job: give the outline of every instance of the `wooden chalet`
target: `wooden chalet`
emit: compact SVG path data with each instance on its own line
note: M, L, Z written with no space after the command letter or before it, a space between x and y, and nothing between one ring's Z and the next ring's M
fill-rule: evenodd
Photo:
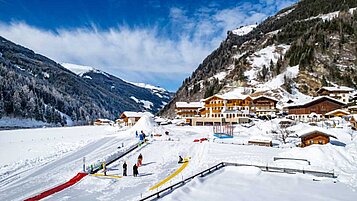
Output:
M315 120L319 120L324 117L325 114L334 110L340 109L346 106L346 103L328 96L319 96L321 97L316 97L312 100L304 103L293 105L288 106L284 108L288 113L290 119L292 119L302 121L309 121L309 119L314 118Z
M114 121L112 121L108 119L96 119L94 123L94 125L109 125Z
M325 114L325 117L329 118L336 117L341 117L346 116L351 114L347 111L342 109L337 109L332 111L331 111Z
M347 104L348 102L349 104L349 100L351 93L352 91L353 93L353 89L348 87L343 86L340 86L336 87L323 87L318 90L317 93L320 96L329 96L333 98L341 101Z
M252 100L252 105L251 112L256 112L254 113L258 116L271 116L275 115L278 111L276 107L276 105L278 101L274 98L262 95L263 96L253 97Z
M176 112L178 118L193 117L197 115L199 115L199 111L203 106L204 105L200 102L176 102L175 108Z
M326 144L330 142L330 138L336 138L329 130L323 129L319 127L312 127L301 131L297 133L298 136L301 140L301 147L305 147L314 144L322 144L320 145Z
M233 91L222 95L214 95L202 100L203 104L204 104L203 109L200 109L200 117L196 117L192 119L192 125L217 125L231 123L235 124L241 122L243 118L248 118L249 114L251 102L252 100L250 96L244 95ZM246 120L243 121L246 122Z
M125 126L131 126L135 125L136 122L139 121L140 118L144 115L146 115L152 117L153 115L149 112L134 112L126 111L124 112L120 115L121 120L122 119L123 119Z
M350 114L357 114L357 105L353 106L348 107L348 112L349 110Z
M251 137L248 141L248 145L254 145L263 146L272 147L272 138L268 137L260 136L255 136Z

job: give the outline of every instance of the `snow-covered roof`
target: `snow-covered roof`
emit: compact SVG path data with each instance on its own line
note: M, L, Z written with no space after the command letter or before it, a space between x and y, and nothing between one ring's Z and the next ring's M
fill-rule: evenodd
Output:
M311 100L304 102L303 102L296 104L290 104L286 106L286 108L293 107L304 106L308 104L312 103L321 99L326 98L330 100L341 104L341 105L345 105L347 104L341 101L328 96L318 96L320 97L315 97Z
M99 118L97 119L96 120L96 121L107 122L111 122L112 120L100 118Z
M200 108L202 107L202 103L200 102L176 102L176 108Z
M350 92L355 90L349 87L343 86L339 86L337 87L321 87L318 91L318 92L323 90L332 91L330 92L335 91L343 91Z
M296 134L299 138L305 137L313 133L318 132L330 137L336 138L337 140L337 137L335 137L335 133L334 133L331 131L324 128L313 126L309 126L302 130L297 131Z
M331 111L325 114L326 115L333 115L334 113L338 113L338 112L342 113L346 113L344 114L349 115L350 113L348 111L340 109L336 109L336 110Z
M272 97L264 95L259 95L261 96L253 97L251 98L254 100L261 98L264 98L272 100L278 102L278 100Z
M292 123L296 121L290 119L284 118L282 119L278 119L277 121L278 123L285 122L291 122Z
M122 113L124 116L125 114L125 116L130 118L131 117L142 117L143 115L152 116L150 117L155 116L149 112L136 112L126 111Z
M357 109L357 104L356 106L351 106L347 108L349 109Z
M249 141L262 142L271 142L272 140L272 138L271 137L263 136L253 136L249 138Z
M247 97L251 97L248 95L244 95L236 91L232 91L221 95L217 94L212 96L202 100L205 101L211 99L212 97L216 97L224 100L243 100L247 98Z

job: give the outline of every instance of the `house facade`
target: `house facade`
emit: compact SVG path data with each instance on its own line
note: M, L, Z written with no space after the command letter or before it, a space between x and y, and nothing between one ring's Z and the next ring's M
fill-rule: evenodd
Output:
M325 114L334 110L340 109L346 106L346 103L328 96L323 96L319 97L316 97L312 100L304 103L293 105L288 106L284 108L288 113L288 118L295 120L307 122L311 120L317 121L322 119L323 117L324 119Z
M317 93L320 96L328 96L335 99L339 100L347 104L348 103L349 103L350 96L353 91L353 89L348 87L342 86L338 86L340 87L323 87L318 90Z
M139 121L140 118L144 115L146 115L152 117L153 115L149 112L136 112L126 111L124 112L120 115L121 120L122 118L124 122L125 127L126 126L134 126L137 121Z
M109 125L114 121L112 121L108 119L97 119L94 121L94 125Z
M357 105L353 106L348 107L348 112L349 110L350 114L357 114Z
M265 96L260 96L256 97L253 97L252 99L252 103L251 112L253 112L258 116L275 116L278 111L276 107L278 100L275 99L271 97Z
M330 131L318 127L314 127L304 130L303 130L297 133L298 136L301 140L301 147L304 147L309 146L314 144L318 144L322 145L326 144L330 142L330 138L336 138Z
M249 111L250 113L250 107L252 100L250 96L239 94L228 93L223 95L214 95L202 100L203 104L203 108L200 111L200 117L196 117L192 119L192 125L215 125L227 123L240 123L248 121Z
M195 116L200 115L200 109L201 109L203 104L200 102L176 102L175 109L177 116L177 118L182 118L193 117Z

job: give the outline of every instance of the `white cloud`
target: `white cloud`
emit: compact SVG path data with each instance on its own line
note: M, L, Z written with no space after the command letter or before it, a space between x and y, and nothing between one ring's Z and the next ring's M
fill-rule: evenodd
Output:
M225 37L227 31L243 25L252 24L261 21L269 15L263 7L272 7L277 8L290 3L292 1L274 0L269 0L259 5L243 4L229 9L219 10L214 6L201 8L189 16L186 10L179 8L170 8L169 24L162 27L155 26L148 28L129 28L125 26L114 27L108 30L99 30L94 24L91 28L59 29L55 31L50 31L37 28L22 22L0 23L0 35L6 38L51 58L58 62L65 62L92 66L132 81L154 83L151 79L161 79L156 75L163 75L167 78L182 80L198 67L204 58L214 50Z

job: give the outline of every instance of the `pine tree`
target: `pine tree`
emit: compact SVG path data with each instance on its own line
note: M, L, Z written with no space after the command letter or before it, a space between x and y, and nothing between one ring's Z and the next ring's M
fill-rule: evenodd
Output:
M3 116L5 112L4 108L4 104L1 91L0 92L0 118L2 118L2 116Z
M18 91L15 91L13 97L13 111L15 116L21 117L22 115L21 100L21 99L20 95Z

